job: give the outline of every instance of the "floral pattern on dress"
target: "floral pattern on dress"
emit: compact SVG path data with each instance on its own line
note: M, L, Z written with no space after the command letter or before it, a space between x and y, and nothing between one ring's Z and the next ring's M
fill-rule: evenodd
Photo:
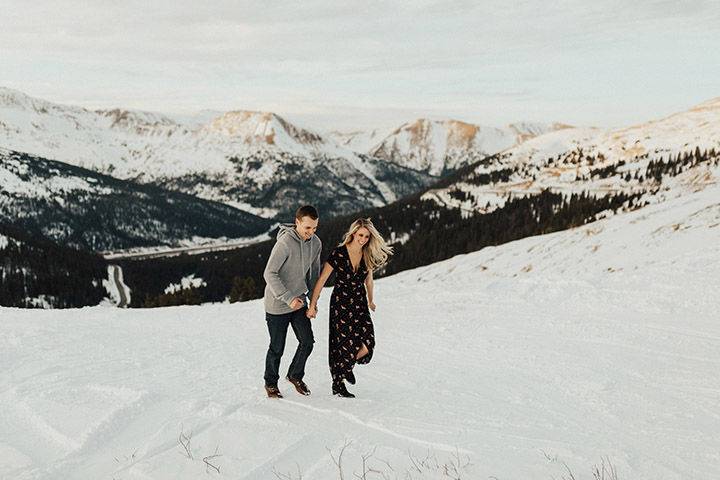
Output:
M347 374L351 372L356 363L366 364L371 361L375 345L374 329L368 305L365 283L368 273L365 263L361 257L357 271L353 270L349 253L346 246L335 247L326 261L333 267L336 277L330 303L329 328L329 365L334 384L346 379ZM355 358L364 343L369 352L359 360Z

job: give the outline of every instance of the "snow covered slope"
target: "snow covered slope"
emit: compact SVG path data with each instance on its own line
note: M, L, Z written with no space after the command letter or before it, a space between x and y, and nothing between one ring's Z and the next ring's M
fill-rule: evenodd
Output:
M62 245L96 251L148 246L175 246L200 243L211 239L256 237L270 229L271 221L220 203L205 200L147 185L140 185L70 165L0 148L0 222L16 225L57 242Z
M538 135L569 127L560 123L546 124L525 122L513 124L501 128L476 125L455 120L440 120L418 119L383 134L378 130L343 133L334 132L333 137L343 144L349 147L412 169L426 172L434 176L440 176L487 156L510 148Z
M261 301L142 311L100 308L36 312L3 308L0 341L0 477L18 479L191 479L206 477L267 480L273 478L340 479L335 462L345 444L342 463L345 479L362 475L363 465L397 479L445 478L442 467L459 464L460 478L568 478L567 466L577 478L591 478L591 467L607 455L621 480L646 478L712 480L720 470L717 395L720 390L720 299L720 187L716 182L699 191L567 231L523 239L376 281L376 349L372 364L356 368L355 400L332 398L326 362L328 290L322 294L321 314L314 323L316 343L305 378L314 395L300 398L285 381L280 385L287 398L277 402L264 398L262 375L267 338ZM290 339L283 361L286 369L296 343Z
M569 128L545 134L527 141L502 153L494 161L480 163L448 187L429 191L425 197L447 206L459 207L468 211L488 211L504 203L509 196L528 195L546 189L561 192L588 192L598 195L621 192L654 192L674 189L673 184L682 184L698 189L717 180L719 173L717 158L720 154L720 97L666 118L630 127L614 130L587 128ZM674 178L661 181L657 173L664 168L662 164L668 167L664 169L665 176Z
M14 90L0 87L0 146L64 162L120 178L155 184L213 200L225 202L265 216L272 216L292 210L302 201L312 201L317 190L324 190L329 199L320 197L316 202L328 213L350 212L355 206L348 199L361 199L363 206L382 205L404 195L408 189L416 191L430 182L430 176L358 154L312 131L298 127L270 112L229 111L200 126L193 118L181 123L161 114L117 109L96 111L36 99Z
M360 130L348 132L333 131L328 134L338 143L354 151L361 152L370 152L386 137L392 132L381 129L373 129L371 130Z
M514 146L536 135L566 127L562 125L518 124L501 128L480 126L454 120L436 121L425 119L419 119L414 122L402 125L372 150L371 154L417 170L426 171L433 175L441 175L487 156Z

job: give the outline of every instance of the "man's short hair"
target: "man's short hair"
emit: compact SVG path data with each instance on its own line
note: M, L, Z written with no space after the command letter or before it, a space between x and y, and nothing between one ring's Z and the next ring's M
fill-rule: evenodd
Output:
M305 217L309 217L313 220L316 220L320 217L315 207L308 205L304 205L297 209L295 216L296 220L300 220Z

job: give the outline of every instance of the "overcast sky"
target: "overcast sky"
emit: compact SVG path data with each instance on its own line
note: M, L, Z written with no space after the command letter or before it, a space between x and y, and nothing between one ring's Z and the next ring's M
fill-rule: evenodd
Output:
M621 126L663 116L720 95L720 6L718 1L635 0L477 1L272 1L252 2L211 0L206 6L196 1L0 1L0 84L52 101L96 108L122 107L164 112L246 109L272 111L309 126L328 130L393 126L417 117L454 118L494 126L522 120L559 121L580 125Z

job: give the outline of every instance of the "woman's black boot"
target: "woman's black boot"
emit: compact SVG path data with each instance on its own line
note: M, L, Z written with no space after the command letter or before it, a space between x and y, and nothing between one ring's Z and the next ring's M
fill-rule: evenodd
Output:
M342 382L337 383L333 383L332 387L332 391L333 395L334 395L346 398L355 398L355 396L346 389L344 382L340 381Z

